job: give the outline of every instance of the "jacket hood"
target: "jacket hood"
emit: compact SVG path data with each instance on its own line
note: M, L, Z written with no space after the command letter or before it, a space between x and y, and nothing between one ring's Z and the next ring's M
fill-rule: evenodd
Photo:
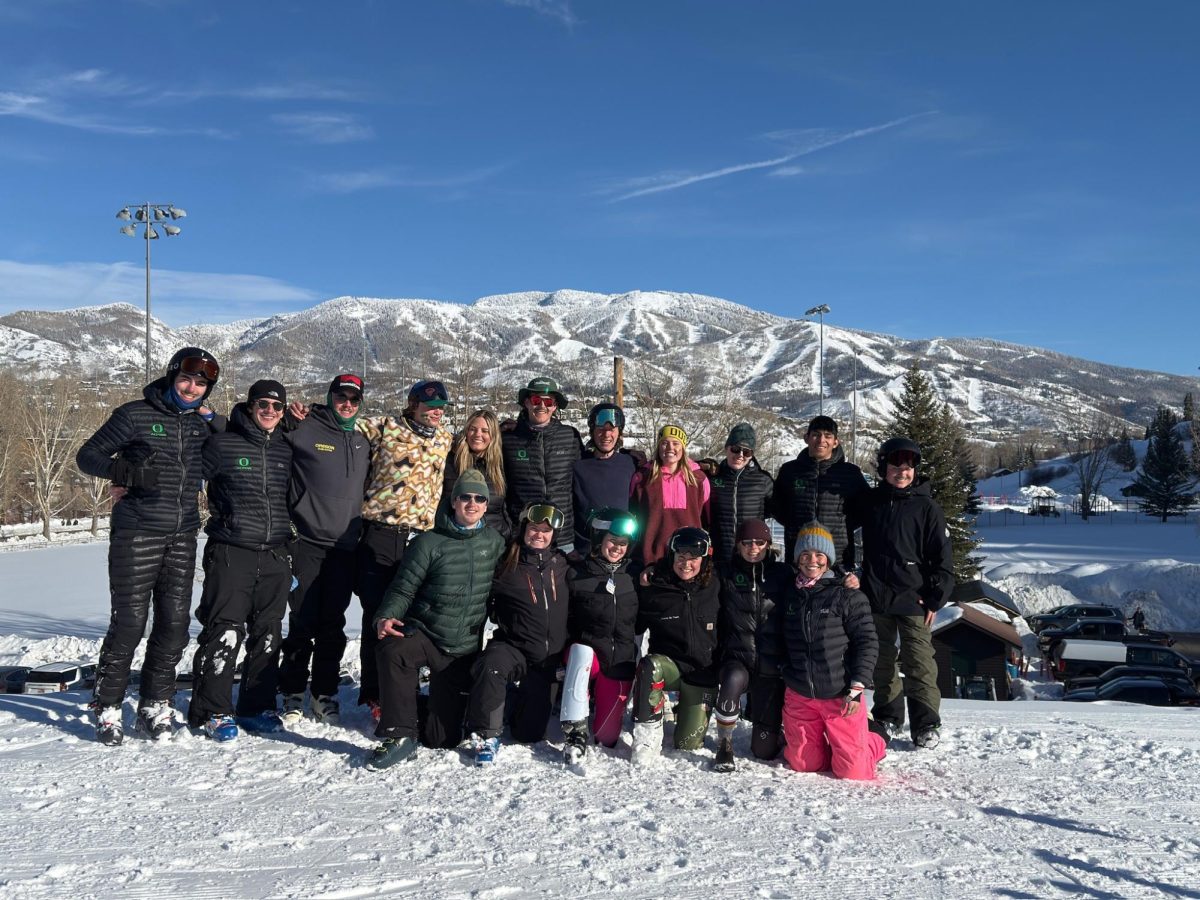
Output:
M840 444L833 449L831 456L828 460L823 460L819 461L812 458L807 447L801 451L797 458L803 468L810 470L825 471L834 464L845 461L845 454Z

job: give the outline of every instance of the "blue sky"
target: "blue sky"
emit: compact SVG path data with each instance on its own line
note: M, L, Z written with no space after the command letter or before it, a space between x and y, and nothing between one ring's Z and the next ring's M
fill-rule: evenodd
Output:
M1195 375L1200 269L1200 180L1197 175L1200 3L965 3L653 2L649 0L428 0L424 2L0 1L0 311L143 301L143 244L118 234L114 212L129 201L172 202L188 210L182 236L153 244L155 313L171 324L229 320L302 308L333 296L420 297L457 301L516 290L677 290L710 294L787 316L828 302L827 322L913 337L983 335L1120 364Z

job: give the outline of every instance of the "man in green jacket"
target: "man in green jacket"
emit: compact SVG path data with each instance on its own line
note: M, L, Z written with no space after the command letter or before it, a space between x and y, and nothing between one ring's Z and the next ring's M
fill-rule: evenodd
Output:
M453 747L459 742L472 666L479 652L494 571L505 544L501 535L482 521L490 497L487 482L478 470L468 469L455 481L451 515L440 515L435 530L419 534L408 547L400 568L379 606L373 625L379 642L375 652L379 673L381 716L375 733L383 742L373 750L366 764L373 769L384 769L412 756L416 750L418 675L422 665L430 669L429 710L422 742L431 747Z

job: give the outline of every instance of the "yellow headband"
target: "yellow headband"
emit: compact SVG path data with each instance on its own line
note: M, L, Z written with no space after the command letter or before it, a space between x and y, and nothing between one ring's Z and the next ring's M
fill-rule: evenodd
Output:
M672 425L666 425L661 428L658 437L659 441L666 439L671 439L679 441L686 448L688 439L686 432L678 426Z

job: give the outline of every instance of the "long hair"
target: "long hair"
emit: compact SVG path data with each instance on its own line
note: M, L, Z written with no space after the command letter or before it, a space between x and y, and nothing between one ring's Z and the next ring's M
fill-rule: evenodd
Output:
M679 465L683 473L685 483L690 487L695 487L698 483L693 469L692 469L690 457L686 455L686 447L684 453L680 461ZM650 476L646 484L650 484L660 479L662 474L662 468L659 459L658 449L656 445L654 457L650 465Z
M673 568L674 560L674 553L669 553L657 561L654 566L654 572L655 576L664 580L679 580ZM710 582L714 569L713 559L710 555L703 558L701 568L697 576L688 583L694 584L698 587L705 587Z
M529 522L521 521L516 533L498 564L495 573L497 577L510 572L517 568L520 560L522 550L525 545L525 537ZM555 529L552 534L551 543L547 549L553 552L556 548L556 542L559 532Z
M467 444L466 435L467 429L476 418L483 419L491 435L491 441L483 453L483 470L492 491L501 497L505 494L506 486L504 475L501 434L498 420L495 414L489 410L479 409L471 414L462 430L456 435L450 453L456 471L460 474L471 468L479 468L474 455Z

